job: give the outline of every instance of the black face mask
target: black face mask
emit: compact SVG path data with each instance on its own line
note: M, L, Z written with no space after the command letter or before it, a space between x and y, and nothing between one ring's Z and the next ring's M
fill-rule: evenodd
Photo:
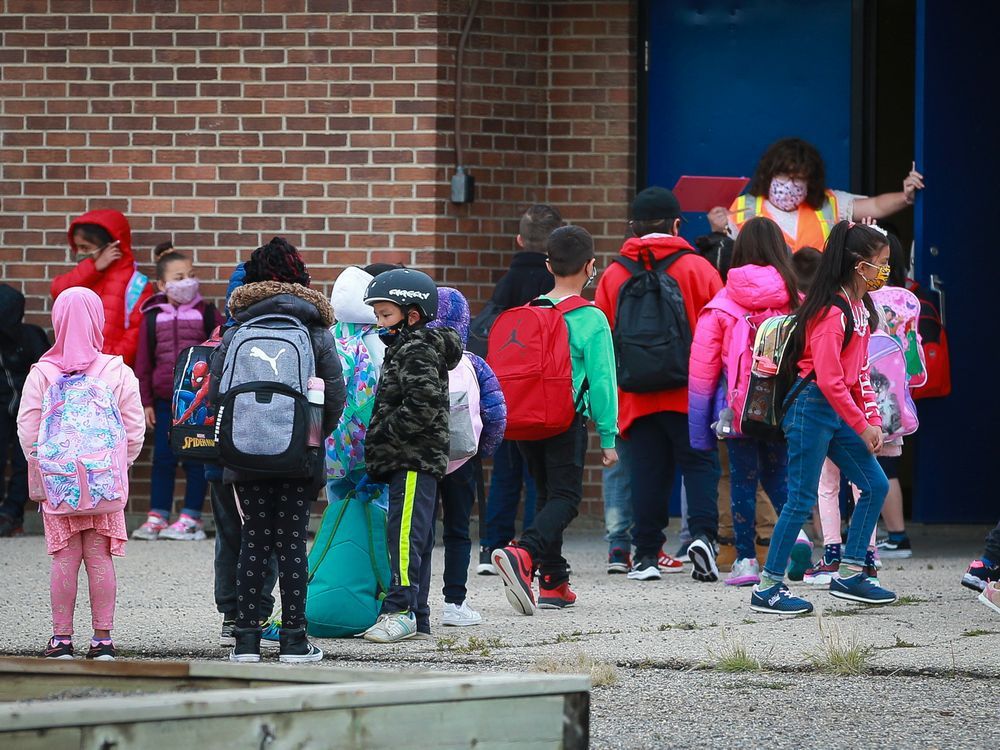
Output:
M405 327L405 323L401 322L394 326L388 327L381 326L377 328L377 334L384 345L389 346L394 344L398 339Z

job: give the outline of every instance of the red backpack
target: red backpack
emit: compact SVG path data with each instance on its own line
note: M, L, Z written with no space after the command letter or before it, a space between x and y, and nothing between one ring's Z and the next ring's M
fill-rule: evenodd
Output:
M526 305L509 309L498 316L489 333L487 361L499 380L507 405L506 439L527 441L540 440L565 432L572 424L585 388L581 389L580 399L574 402L568 326L563 318L566 313L592 304L575 294L554 305L541 297Z
M947 333L933 295L922 288L915 282L910 280L909 288L916 295L920 302L920 311L917 325L926 366L926 380L924 384L914 389L912 394L914 399L941 397L949 395L952 390L950 372L950 356Z

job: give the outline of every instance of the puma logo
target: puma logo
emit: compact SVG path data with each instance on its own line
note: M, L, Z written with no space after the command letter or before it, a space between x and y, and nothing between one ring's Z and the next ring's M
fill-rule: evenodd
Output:
M501 351L511 345L516 345L524 349L528 348L524 344L517 339L517 328L514 328L511 332L510 336L507 342L501 347L499 351Z
M276 377L278 375L277 362L278 358L287 350L284 348L280 349L276 355L273 358L269 356L257 346L253 346L250 351L250 357L260 359L269 363Z

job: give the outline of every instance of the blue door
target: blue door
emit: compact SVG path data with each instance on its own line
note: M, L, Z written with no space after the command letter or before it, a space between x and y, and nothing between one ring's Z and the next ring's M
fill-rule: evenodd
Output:
M933 522L995 522L1000 515L1000 495L994 470L997 460L998 426L997 341L1000 253L997 248L1000 156L994 110L1000 57L995 33L1000 24L1000 4L943 0L920 0L917 14L916 163L929 185L918 198L914 217L916 275L925 288L933 279L944 291L943 307L950 340L953 392L948 398L917 401L921 424L917 446L914 518Z
M782 137L798 136L817 145L825 160L829 187L851 190L851 93L852 0L815 0L806 3L787 0L701 0L651 0L642 5L642 38L649 46L641 52L648 69L645 94L646 110L640 128L646 148L644 186L657 184L671 189L681 175L751 176L758 159L769 144ZM703 215L692 214L682 233L690 239L709 230Z

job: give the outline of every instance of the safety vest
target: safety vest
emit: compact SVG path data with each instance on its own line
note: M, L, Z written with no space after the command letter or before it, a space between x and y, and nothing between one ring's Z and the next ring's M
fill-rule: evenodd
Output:
M812 246L822 251L832 226L837 222L839 216L837 199L833 191L827 190L825 194L826 198L822 207L817 210L804 203L799 205L796 236L792 237L782 230L787 244L794 252L803 247ZM738 197L730 209L734 223L739 231L748 220L757 216L773 218L766 207L764 197L744 194Z

